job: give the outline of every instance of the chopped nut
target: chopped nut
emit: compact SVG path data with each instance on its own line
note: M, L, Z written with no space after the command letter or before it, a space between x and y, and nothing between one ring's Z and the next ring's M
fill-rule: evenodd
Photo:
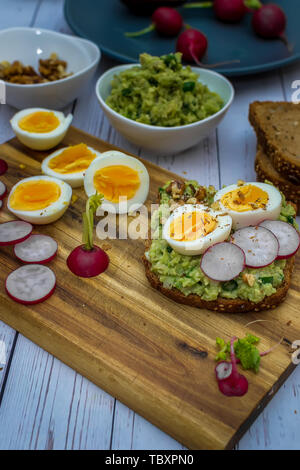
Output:
M243 281L251 287L253 287L254 284L256 280L255 276L252 274L244 273L242 276Z

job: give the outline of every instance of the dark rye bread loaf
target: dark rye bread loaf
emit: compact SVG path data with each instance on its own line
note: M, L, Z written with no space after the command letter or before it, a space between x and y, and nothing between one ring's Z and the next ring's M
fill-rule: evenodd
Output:
M249 113L249 120L257 134L258 142L270 159L275 169L294 184L300 184L300 105L294 104L290 102L259 102L257 101L250 104Z
M286 199L296 204L299 211L300 199L300 184L298 185L294 184L278 172L273 166L270 160L261 147L258 147L256 157L255 164L255 168L257 175L257 180L263 182L267 180L273 183L286 197Z

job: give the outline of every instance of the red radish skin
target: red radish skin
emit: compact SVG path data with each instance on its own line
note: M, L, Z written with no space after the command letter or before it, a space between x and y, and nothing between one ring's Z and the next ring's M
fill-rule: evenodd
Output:
M7 189L6 185L2 182L0 180L0 200L4 199L4 197L5 197L7 193Z
M30 223L22 221L13 221L7 222L0 224L0 246L8 246L15 245L24 241L30 236L33 230L33 226ZM16 237L18 238L13 238L14 232Z
M245 7L244 0L214 0L213 5L215 16L220 20L224 22L229 22L233 23L241 21L247 12L247 8Z
M177 40L176 51L182 53L183 60L190 63L196 63L198 66L208 68L213 68L227 64L239 62L239 60L235 60L227 61L222 62L213 64L204 64L200 61L204 56L207 50L208 46L208 42L206 36L200 31L192 28L188 28L180 34Z
M26 264L42 264L42 265L50 263L57 255L58 245L56 241L47 235L35 234L26 239L25 241L14 246L14 254L19 261ZM44 250L46 250L45 257L39 256L39 251L43 250L43 244L45 245ZM30 258L30 251L32 251L32 255Z
M96 277L106 271L109 265L109 258L105 251L95 245L91 250L87 250L83 244L82 246L76 247L70 254L67 260L67 264L71 272L79 277L88 278Z
M178 11L172 8L166 7L161 7L154 11L152 16L152 20L155 26L156 31L162 35L170 37L177 36L182 28L183 26L183 21L182 17Z
M183 21L182 17L178 11L173 8L167 7L158 7L154 12L152 16L152 23L147 27L139 31L124 33L128 37L137 37L155 30L160 34L167 37L174 37L178 35L183 26Z
M8 169L8 166L5 160L1 159L0 160L0 176L6 173Z
M25 265L15 270L6 277L5 288L8 295L14 301L23 305L35 305L44 302L52 296L56 287L56 279L52 270L42 265ZM38 278L41 280L46 281L46 276L49 286L42 286L39 295L37 292L41 286L36 286ZM18 291L19 289L19 296L17 296Z
M285 31L286 23L286 17L282 9L278 5L270 3L270 4L263 5L253 13L252 22L252 26L256 34L264 38L271 39L283 37Z
M232 337L230 344L230 349L231 363L232 369L231 374L224 379L220 379L217 370L218 365L216 368L216 377L218 382L219 390L225 395L229 397L236 396L234 397L242 396L246 394L248 390L248 382L245 376L241 375L238 371L237 366L237 362L234 351L234 341L238 338Z

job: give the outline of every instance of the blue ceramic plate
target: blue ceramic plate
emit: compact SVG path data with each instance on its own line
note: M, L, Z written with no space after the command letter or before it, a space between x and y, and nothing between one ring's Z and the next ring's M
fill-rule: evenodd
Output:
M225 24L216 20L211 9L179 9L183 15L186 23L202 31L207 37L209 41L209 46L207 54L203 61L209 64L237 59L241 62L216 68L216 70L229 76L250 74L278 68L300 59L300 29L299 25L300 11L300 0L276 0L276 3L283 7L288 19L286 35L289 41L293 46L292 54L281 40L265 40L257 37L251 29L251 17L249 13L240 24ZM133 15L119 0L65 0L65 15L69 25L76 34L94 41L104 53L122 62L137 62L140 53L147 52L153 55L161 55L175 51L176 38L169 39L161 37L154 31L143 36L135 38L124 37L124 32L136 31L145 27L151 22L150 17Z

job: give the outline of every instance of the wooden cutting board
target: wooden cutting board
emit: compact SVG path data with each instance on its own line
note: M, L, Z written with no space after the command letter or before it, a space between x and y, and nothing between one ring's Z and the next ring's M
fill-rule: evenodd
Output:
M31 307L25 307L10 300L5 293L4 281L9 272L19 266L9 247L0 250L0 294L1 300L0 319L64 362L191 449L229 449L233 447L295 367L291 361L291 343L300 338L300 311L299 306L300 264L298 258L291 288L285 302L274 311L246 314L221 314L177 304L153 290L146 280L141 259L144 248L143 240L116 240L96 243L109 249L110 265L107 272L93 280L84 280L71 275L66 266L66 259L71 250L81 242L81 217L86 199L83 190L73 190L78 197L60 221L48 226L36 228L35 232L52 235L59 243L59 256L50 265L57 275L57 290L47 302ZM247 331L256 334L261 338L260 350L267 350L283 337L283 341L275 351L263 358L259 373L245 372L249 382L249 392L242 398L227 398L219 392L214 374L216 349L215 342L217 335L229 340L232 335L243 337ZM30 151L14 139L0 146L0 156L9 163L9 172L1 178L10 187L22 178L40 174L40 163L47 153ZM150 174L151 182L148 204L156 201L158 188L175 175L144 160ZM62 145L84 142L100 151L117 148L72 127ZM5 207L0 213L1 222L13 219ZM250 325L246 329L245 324L258 319L268 320Z

